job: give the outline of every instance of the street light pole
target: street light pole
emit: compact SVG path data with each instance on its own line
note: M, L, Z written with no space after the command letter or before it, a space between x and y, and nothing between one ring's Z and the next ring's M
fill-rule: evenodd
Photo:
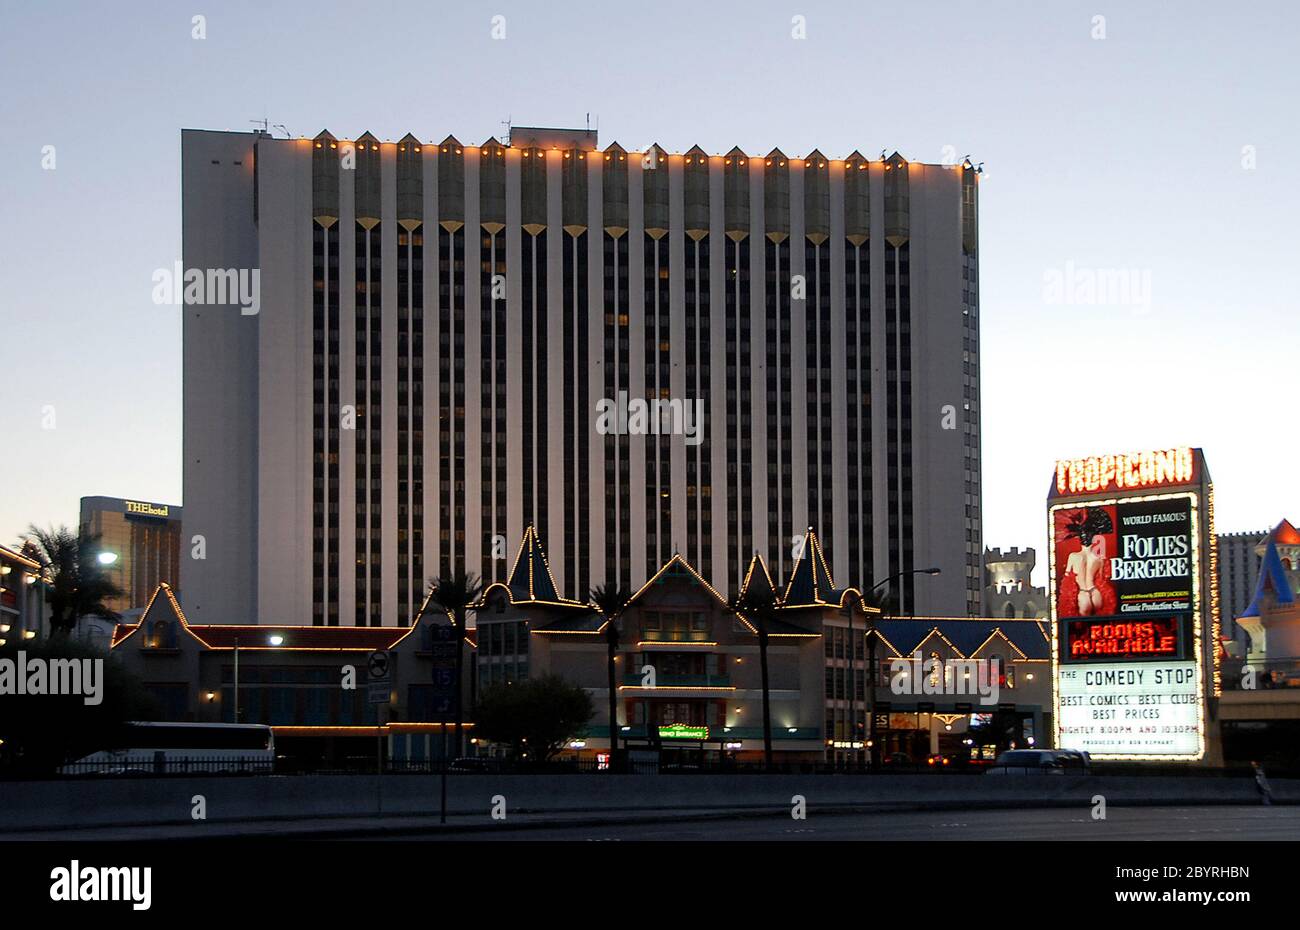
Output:
M851 608L848 612L848 638L847 645L848 651L849 707L848 746L849 753L855 768L858 760L855 747L856 735L856 694L855 690L856 680L856 642L854 638L852 621L853 611Z
M239 638L235 635L233 655L234 660L233 679L233 713L234 717L233 722L238 725L239 721Z
M870 665L867 675L866 682L869 694L868 746L870 766L873 771L878 768L878 750L876 736L876 688L877 660L876 645L878 637L872 634L876 632L876 613L868 613L869 627L866 634L870 637L868 645L868 658ZM937 567L898 572L875 584L869 590L865 596L869 597L876 591L897 579L916 574L939 575L942 571ZM853 716L851 695L850 716Z

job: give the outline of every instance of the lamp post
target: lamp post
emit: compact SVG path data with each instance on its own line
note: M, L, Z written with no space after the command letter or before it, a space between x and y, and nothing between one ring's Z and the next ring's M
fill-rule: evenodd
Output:
M233 722L238 725L239 721L239 639L236 635L234 639L233 658L234 662L233 677Z
M878 748L876 742L876 702L875 698L877 661L876 654L877 637L869 634L876 632L875 614L868 614L870 619L867 633L869 637L868 648L869 670L867 674L867 689L869 696L868 745L870 765L873 771L878 768ZM937 567L910 570L896 573L875 584L868 590L866 597L897 579L916 574L939 575L942 571ZM850 718L854 718L854 694L850 692ZM851 656L850 668L854 660Z

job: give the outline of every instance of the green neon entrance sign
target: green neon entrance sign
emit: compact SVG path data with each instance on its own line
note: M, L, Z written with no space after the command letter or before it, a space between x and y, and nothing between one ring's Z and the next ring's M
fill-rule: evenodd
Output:
M670 725L662 725L658 727L658 734L660 738L669 739L707 739L709 734L709 728L705 726L691 726L678 723Z

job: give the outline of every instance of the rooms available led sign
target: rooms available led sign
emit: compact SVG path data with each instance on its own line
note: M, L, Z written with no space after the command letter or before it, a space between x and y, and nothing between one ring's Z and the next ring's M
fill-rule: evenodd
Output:
M1056 740L1057 747L1084 750L1099 758L1194 760L1204 755L1204 686L1200 646L1200 588L1202 548L1199 530L1198 495L1196 491L1157 493L1137 491L1107 499L1062 500L1071 493L1067 481L1064 496L1058 486L1049 509ZM1186 461L1175 457L1176 473L1190 480L1193 470ZM1113 491L1116 481L1098 481L1100 487ZM1123 484L1135 488L1140 481L1126 477ZM1080 488L1075 497L1090 493Z

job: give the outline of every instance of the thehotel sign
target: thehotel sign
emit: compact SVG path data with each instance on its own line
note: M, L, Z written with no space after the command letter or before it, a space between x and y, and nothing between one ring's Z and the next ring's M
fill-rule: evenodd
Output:
M126 500L124 502L125 508L124 512L128 514L156 517L168 517L170 508L166 505L153 504L151 503Z
M1205 642L1211 615L1204 597L1209 526L1209 487L1199 449L1179 448L1058 461L1048 507L1056 746L1087 751L1098 758L1196 760L1205 755Z

